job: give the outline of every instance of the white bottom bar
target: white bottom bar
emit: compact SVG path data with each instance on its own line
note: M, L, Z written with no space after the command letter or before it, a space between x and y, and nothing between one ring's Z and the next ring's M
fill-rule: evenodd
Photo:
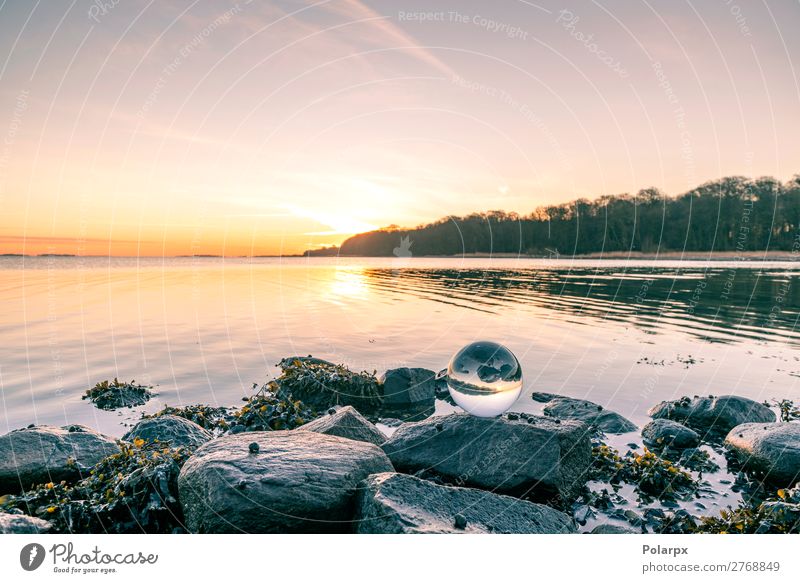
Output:
M796 535L441 535L328 536L324 535L49 535L0 536L0 572L3 581L100 580L120 582L180 578L184 581L237 581L241 577L265 582L326 580L354 582L503 581L513 577L515 581L572 580L584 576L587 582L664 580L678 576L684 581L732 580L736 581L800 581L800 538ZM39 543L47 554L36 571L26 572L20 563L29 559L29 550L23 558L21 552L28 543ZM128 564L124 561L142 561L146 564Z

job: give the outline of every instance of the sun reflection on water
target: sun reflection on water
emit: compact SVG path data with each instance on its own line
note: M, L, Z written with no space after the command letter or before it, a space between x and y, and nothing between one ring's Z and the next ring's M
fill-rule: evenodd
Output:
M344 300L363 300L367 298L369 294L369 288L365 274L363 269L343 268L338 268L332 273L332 277L328 285L328 299L333 302L340 303Z

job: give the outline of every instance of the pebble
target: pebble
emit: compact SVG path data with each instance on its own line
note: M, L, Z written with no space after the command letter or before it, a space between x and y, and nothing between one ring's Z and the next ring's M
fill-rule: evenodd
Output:
M624 513L625 518L634 526L640 526L643 522L641 517L638 514L631 510L626 510Z
M588 505L582 505L576 509L574 513L574 518L579 524L584 525L587 521L593 514Z
M455 515L454 520L454 524L457 529L464 530L467 526L468 522L465 516L459 513Z

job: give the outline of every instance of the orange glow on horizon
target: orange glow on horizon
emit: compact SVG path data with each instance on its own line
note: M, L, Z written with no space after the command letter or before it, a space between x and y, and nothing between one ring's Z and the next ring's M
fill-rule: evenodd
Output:
M288 237L276 244L268 245L262 243L242 240L233 240L201 243L171 239L162 241L148 241L70 238L66 237L0 237L0 255L54 255L140 257L212 256L235 257L266 256L287 256L300 255L305 250L337 245L348 236L343 234L340 239L332 239L328 242L320 243L309 241L308 237Z

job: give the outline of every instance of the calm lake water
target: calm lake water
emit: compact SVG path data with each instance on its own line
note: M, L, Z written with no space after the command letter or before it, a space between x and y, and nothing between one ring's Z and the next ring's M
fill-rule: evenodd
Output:
M513 410L536 412L541 406L530 399L531 391L544 391L591 399L643 425L648 408L659 401L687 394L737 394L759 400L800 396L800 334L797 327L800 310L800 263L568 261L516 259L131 259L125 258L0 258L0 379L2 432L32 423L82 423L121 436L128 421L163 406L202 403L231 406L277 372L274 364L289 354L309 354L369 371L416 365L440 371L459 348L473 340L486 339L503 343L516 353L523 366L525 390ZM115 377L156 385L157 396L145 408L104 413L80 398L86 389L96 382Z

